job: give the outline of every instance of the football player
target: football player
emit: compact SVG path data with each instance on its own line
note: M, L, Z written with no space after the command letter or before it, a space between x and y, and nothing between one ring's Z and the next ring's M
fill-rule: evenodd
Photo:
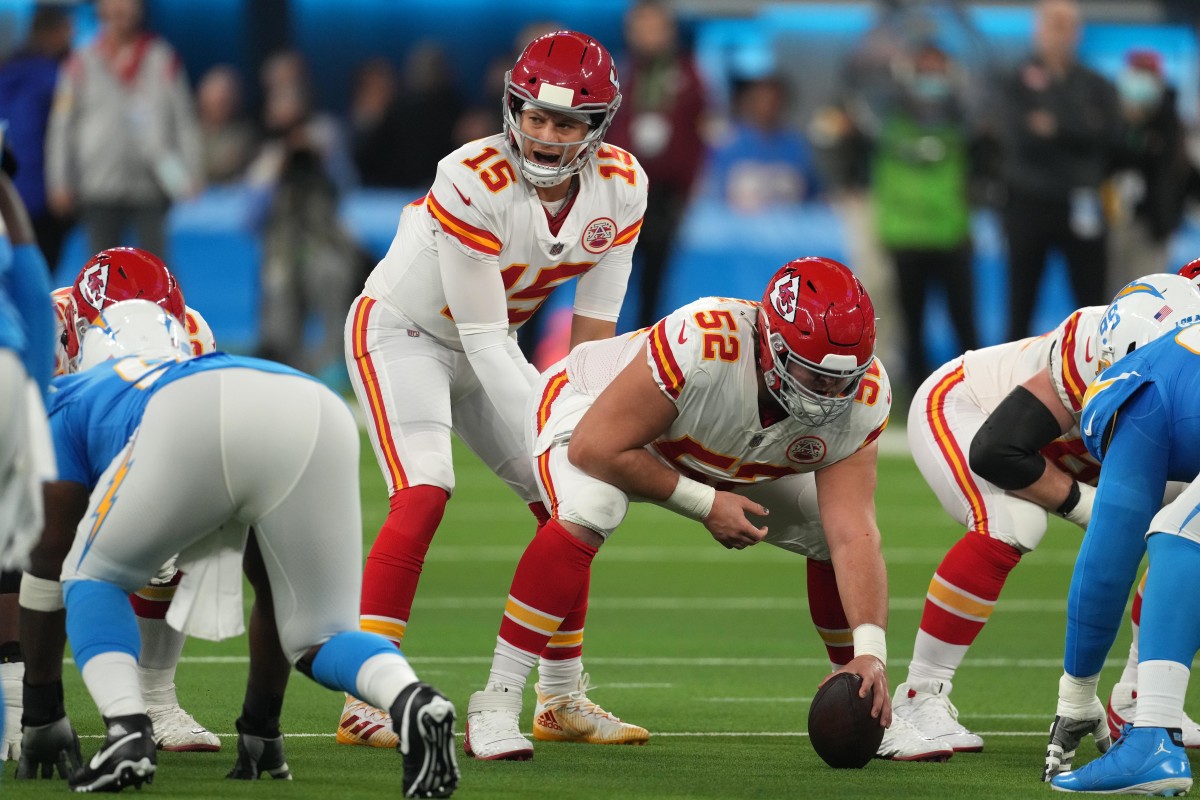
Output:
M886 672L887 580L874 513L877 442L890 416L891 394L886 372L874 355L876 318L866 290L842 263L810 256L787 263L770 280L761 303L709 296L679 309L649 329L581 346L544 374L528 421L539 487L552 519L541 525L517 567L504 612L488 681L469 701L465 752L479 759L528 760L534 750L519 728L523 689L540 653L547 647L580 651L584 620L571 618L588 593L591 561L625 516L631 499L648 499L700 523L726 548L741 549L764 541L807 557L810 611L836 670L861 675L863 697L873 692L873 714L885 728L892 719ZM585 694L587 678L548 669L542 658L533 727L535 740L644 743L648 732L593 709ZM948 758L953 751L895 723L886 733L880 756L910 760Z
M419 682L407 662L384 637L357 630L361 543L357 424L343 400L316 380L277 363L219 353L192 357L179 322L156 305L135 299L108 306L85 332L80 347L80 374L57 378L48 411L63 482L95 487L81 497L87 508L62 570L68 639L86 685L106 722L107 737L97 754L69 778L74 791L112 791L152 780L156 770L155 744L136 665L140 637L126 595L146 582L172 554L179 553L185 575L172 606L171 620L189 630L206 629L217 639L242 632L241 558L250 527L262 555L279 635L274 642L253 642L244 714L238 719L238 761L230 778L289 777L279 726L281 698L260 695L259 648L281 649L301 672L326 687L356 694L393 714L401 742L404 796L448 796L457 785L453 705L432 687ZM178 491L179 453L187 453L187 492Z
M1183 739L1183 706L1191 665L1200 646L1200 595L1194 575L1200 567L1200 483L1200 430L1194 402L1200 387L1200 309L1193 306L1177 330L1159 336L1163 307L1176 305L1138 287L1138 282L1126 286L1108 308L1101 323L1099 357L1104 369L1086 392L1080 425L1088 451L1103 464L1090 522L1075 566L1068 601L1064 672L1059 684L1059 701L1049 743L1044 778L1061 791L1174 796L1188 792L1193 782ZM1095 694L1098 675L1119 628L1123 606L1141 560L1148 550L1149 558L1140 634L1136 713L1115 745L1103 756L1071 772L1071 755L1082 735L1092 730L1103 707ZM1184 492L1163 508L1160 503L1167 481L1186 481Z
M27 564L27 553L41 533L43 516L42 482L53 478L54 468L43 401L53 361L53 321L51 305L47 300L49 272L35 241L32 224L9 176L9 158L6 150L5 171L0 173L0 697L0 762L20 757L22 676L24 672L19 634L18 591L21 571Z
M391 508L366 561L360 625L402 643L423 562L455 484L450 445L452 430L541 517L545 519L523 442L522 416L537 374L518 349L514 334L556 288L576 276L571 345L614 335L646 203L647 178L632 155L602 142L621 100L613 59L600 43L579 32L557 31L533 40L508 72L502 107L503 133L469 143L441 160L430 192L404 209L394 241L352 306L346 326L346 355L355 392L367 418L367 429L389 490ZM395 745L383 715L348 698L336 736L342 744ZM569 649L546 652L549 661L572 657Z
M53 483L46 488L54 501L46 532L34 550L31 566L21 581L25 650L26 654L24 704L26 724L43 732L33 735L19 778L36 777L39 766L60 762L72 741L60 722L65 713L61 701L61 662L63 646L62 601L59 572L83 507L71 508L61 503L61 487ZM120 247L97 252L83 267L72 285L52 291L56 316L55 374L75 373L78 364L80 335L106 308L121 300L142 299L153 302L185 323L190 349L194 355L216 350L211 329L200 314L187 306L176 278L158 257L138 248ZM165 618L180 578L173 560L166 562L151 583L131 596L142 638L138 667L159 747L171 751L219 751L220 740L180 706L175 687L175 673L186 637L166 624ZM57 740L49 736L52 731L63 735Z
M984 740L958 723L958 711L950 700L953 678L968 650L992 614L1009 573L1024 555L1037 547L1047 529L1047 513L1053 513L1087 528L1100 465L1086 451L1077 425L1085 391L1099 370L1098 331L1105 309L1098 306L1078 309L1047 334L965 353L934 372L917 391L909 411L908 441L917 465L947 513L968 530L943 559L931 580L906 681L896 688L892 711L916 725L926 736L943 740L960 752L982 751ZM1198 296L1189 282L1171 274L1147 277L1147 286L1163 284L1163 325L1171 327ZM1124 677L1113 689L1109 713L1118 734L1122 715L1132 714L1137 661L1136 631L1138 604L1134 606L1135 638ZM1200 746L1200 729L1192 725L1191 740Z

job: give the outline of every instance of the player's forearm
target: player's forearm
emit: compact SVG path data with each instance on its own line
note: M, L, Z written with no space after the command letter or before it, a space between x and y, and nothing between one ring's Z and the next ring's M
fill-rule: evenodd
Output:
M865 531L836 546L831 546L831 557L844 610L851 629L866 624L875 625L886 630L888 614L887 598L888 594L886 569L879 545L879 535Z
M581 437L572 440L568 454L571 463L586 473L619 489L627 494L658 502L665 501L674 491L681 477L679 473L662 464L650 453L642 447L620 450L604 447L601 442Z
M489 399L519 442L525 440L524 417L530 393L530 383L522 369L512 358L507 347L507 330L494 330L481 326L459 325L460 337L469 362Z

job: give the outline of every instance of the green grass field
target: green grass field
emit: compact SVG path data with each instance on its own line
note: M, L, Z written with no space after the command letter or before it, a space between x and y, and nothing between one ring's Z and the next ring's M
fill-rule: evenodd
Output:
M595 688L588 694L614 713L648 728L654 736L646 747L602 747L539 743L531 763L482 763L461 757L461 798L746 798L1047 797L1052 791L1038 780L1061 667L1065 598L1080 531L1055 519L1041 547L1014 571L994 616L957 676L954 696L964 723L987 739L984 754L960 754L944 764L904 764L875 761L862 771L833 771L817 758L804 735L809 701L828 664L806 610L803 559L763 545L743 552L724 551L699 525L655 508L638 505L595 561L584 657ZM283 716L293 783L247 785L222 779L234 759L233 723L240 710L246 667L245 638L219 643L189 641L177 680L183 705L224 739L220 754L160 754L158 776L144 797L358 798L399 796L400 760L394 752L338 746L333 737L343 698L294 673ZM516 561L533 529L530 514L465 448L458 453L458 490L431 550L405 648L420 676L449 694L463 715L469 694L485 680L503 604ZM893 686L903 680L928 581L937 563L962 532L941 510L908 456L890 455L882 459L877 504L891 586L890 675ZM89 758L100 742L101 724L73 666L66 667L68 707ZM363 446L364 542L369 545L387 510L385 492L368 446ZM51 796L67 791L63 782L17 783L8 763L0 790L6 799ZM1119 675L1128 643L1127 624L1102 679L1103 696ZM524 725L529 726L533 692L527 692ZM1094 750L1085 742L1080 761L1090 759Z

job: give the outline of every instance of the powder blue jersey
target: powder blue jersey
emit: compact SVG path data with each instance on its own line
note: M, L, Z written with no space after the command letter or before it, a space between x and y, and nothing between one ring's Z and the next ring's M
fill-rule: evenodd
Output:
M1064 667L1068 673L1081 678L1099 673L1119 628L1126 601L1146 549L1145 539L1161 506L1168 480L1192 482L1200 475L1200 357L1200 324L1194 324L1139 348L1097 376L1085 395L1079 430L1090 453L1103 464L1088 528L1075 566L1068 603L1068 621Z
M247 369L313 378L289 367L270 361L216 352L181 361L130 357L106 362L80 373L56 377L52 383L48 412L59 471L59 480L77 482L91 489L112 460L118 455L139 425L148 402L164 386L201 372L223 369Z
M12 263L12 249L7 236L0 236L0 347L22 353L25 349L26 340L18 310L12 301L10 282L13 278Z

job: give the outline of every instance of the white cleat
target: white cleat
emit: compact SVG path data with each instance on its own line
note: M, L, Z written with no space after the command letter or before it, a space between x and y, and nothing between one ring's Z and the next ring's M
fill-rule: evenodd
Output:
M1123 725L1127 722L1133 722L1136 716L1136 683L1116 683L1112 689L1107 707L1107 718L1110 735L1114 744L1120 738ZM1190 749L1200 749L1200 725L1184 712L1181 727L1184 747Z
M519 728L519 722L522 705L522 697L520 692L497 687L493 684L483 691L473 692L468 705L464 750L466 754L480 760L530 760L533 756L533 746L522 734Z
M892 705L893 717L903 717L928 738L936 739L951 746L954 752L979 752L983 750L984 740L958 723L958 711L949 699L951 682L915 681L900 684L896 690Z
M945 762L954 754L953 748L940 740L925 736L911 723L904 718L893 715L891 726L886 729L880 746L876 754L876 758L897 761Z
M173 705L149 705L147 711L153 726L153 736L158 749L173 752L218 752L221 748L220 739L200 724L187 712L177 704Z
M589 683L589 676L585 673L581 678L577 690L561 696L545 696L539 686L535 687L538 698L534 716L533 739L544 741L577 742L595 744L623 744L644 745L651 736L645 728L624 722L588 699L586 693Z
M392 726L392 720L388 712L376 708L350 695L346 695L346 702L339 723L335 739L339 744L394 749L398 746L399 739Z

